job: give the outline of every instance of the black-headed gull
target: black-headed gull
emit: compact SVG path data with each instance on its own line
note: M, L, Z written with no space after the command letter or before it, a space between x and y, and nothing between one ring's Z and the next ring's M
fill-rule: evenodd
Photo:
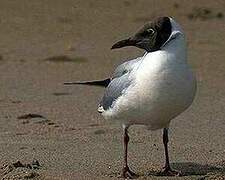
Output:
M165 156L166 158L165 165L161 173L164 175L179 175L179 172L173 171L170 166L168 152L168 130L170 121L181 113L190 106L194 98L196 91L196 80L187 62L186 45L185 37L184 33L177 22L172 17L160 17L148 23L133 36L127 39L118 42L112 46L112 49L121 48L127 46L135 46L143 49L147 52L143 56L126 62L117 67L112 77L101 81L75 82L69 82L64 84L80 84L104 86L105 90L102 100L99 105L98 110L105 119L109 119L113 121L119 121L123 127L124 133L124 165L122 175L125 178L133 178L137 175L131 171L127 163L127 151L129 138L128 133L128 128L132 125L137 124L146 125L151 130L163 129L163 141L165 149Z

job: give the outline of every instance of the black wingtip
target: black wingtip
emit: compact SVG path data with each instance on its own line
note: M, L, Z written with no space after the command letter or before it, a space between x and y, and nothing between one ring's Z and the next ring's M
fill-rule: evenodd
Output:
M107 87L111 80L108 78L109 79L94 81L85 81L81 82L83 81L73 82L65 82L62 84L67 85L85 85L96 86L100 86Z
M66 85L70 85L81 84L81 82L65 82L62 84Z

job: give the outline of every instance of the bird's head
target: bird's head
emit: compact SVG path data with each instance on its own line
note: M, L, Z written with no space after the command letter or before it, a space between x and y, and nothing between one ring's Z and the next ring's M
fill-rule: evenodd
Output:
M144 49L148 52L151 52L159 50L166 45L171 41L179 36L179 34L183 34L181 29L180 27L172 18L168 17L159 17L153 21L146 24L136 33L132 36L126 39L120 41L114 44L111 49L122 48L122 47L131 46L135 46L139 48Z

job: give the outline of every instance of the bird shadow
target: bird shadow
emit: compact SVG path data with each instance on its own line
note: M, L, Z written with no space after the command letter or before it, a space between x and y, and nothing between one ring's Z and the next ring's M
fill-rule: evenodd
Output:
M190 162L180 162L178 163L172 163L171 166L173 169L181 172L181 176L194 176L192 175L199 176L203 176L209 174L214 174L216 173L225 174L225 166L216 166L205 164L206 165ZM153 170L149 172L148 175L153 176L163 176L160 173Z

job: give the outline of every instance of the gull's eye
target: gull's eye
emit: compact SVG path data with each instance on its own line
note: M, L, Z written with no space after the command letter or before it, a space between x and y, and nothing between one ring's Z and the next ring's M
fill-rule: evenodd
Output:
M150 28L146 30L150 35L152 35L156 32L151 28Z
M147 28L149 29L146 29L139 34L143 37L147 37L151 36L156 32L151 28Z

